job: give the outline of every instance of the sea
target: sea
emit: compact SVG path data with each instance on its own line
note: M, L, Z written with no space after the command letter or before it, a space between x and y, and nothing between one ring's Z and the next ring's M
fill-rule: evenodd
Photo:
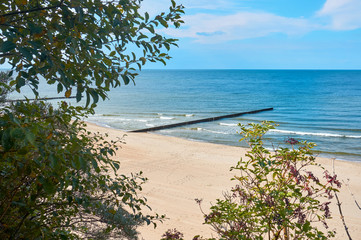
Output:
M135 80L135 84L131 83L110 91L108 100L99 102L94 114L85 120L104 126L129 131L177 123L267 108L273 108L273 110L210 122L190 125L156 131L154 133L164 135L174 136L191 140L236 146L247 146L245 142L240 142L240 128L237 124L259 123L265 120L274 122L278 125L276 129L269 131L265 136L265 146L270 149L284 146L284 142L290 137L300 141L304 140L316 143L315 154L320 156L350 161L361 161L361 71L357 70L142 70ZM41 96L54 96L47 89Z

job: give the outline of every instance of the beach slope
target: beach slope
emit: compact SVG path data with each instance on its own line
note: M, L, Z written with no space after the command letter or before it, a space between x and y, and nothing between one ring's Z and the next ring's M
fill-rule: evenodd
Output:
M222 198L222 193L230 189L234 184L230 179L234 173L229 171L230 167L235 165L246 152L246 148L227 146L201 142L196 142L178 138L145 133L126 133L119 130L102 127L88 123L87 129L93 132L108 133L111 140L126 134L124 138L125 142L117 153L116 158L122 164L119 173L124 174L142 171L149 180L144 186L142 194L148 199L148 203L156 213L166 215L168 219L163 224L159 223L156 229L151 226L144 226L139 229L141 235L140 239L151 240L159 240L164 232L168 229L175 228L184 233L184 239L191 239L197 234L207 237L216 236L208 226L203 224L203 216L194 199L203 199L203 208L207 211L210 205L218 198ZM319 158L316 160L331 172L334 165L338 178L350 184L348 188L344 183L339 195L345 220L354 239L361 237L361 209L354 203L354 198L361 203L361 163L341 161L333 161L331 159ZM348 239L344 230L335 201L332 198L332 214L333 218L330 222L330 228L337 231L336 239ZM354 194L353 198L350 191Z

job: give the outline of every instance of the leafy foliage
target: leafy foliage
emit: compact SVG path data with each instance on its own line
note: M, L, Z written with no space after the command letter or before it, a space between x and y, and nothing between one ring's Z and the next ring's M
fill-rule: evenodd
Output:
M18 74L13 84L19 92L21 87L28 83L37 96L40 75L44 77L48 84L57 84L58 93L65 91L65 96L69 96L74 88L78 102L85 93L88 105L91 98L96 103L100 98L105 99L106 93L110 88L119 86L123 83L128 84L137 75L135 67L140 68L148 61L154 62L159 61L164 63L170 56L163 50L169 50L172 45L176 45L176 39L166 38L156 32L157 26L168 27L170 23L177 27L183 22L180 17L183 12L183 6L177 4L173 1L168 13L162 13L151 19L148 13L140 15L141 0L121 0L117 1L109 0L47 0L43 1L25 0L18 0L14 1L0 1L0 28L1 32L0 45L0 65L7 60ZM140 56L127 49L133 46L140 49Z
M6 100L7 96L11 90L12 89L8 86L9 82L13 79L10 77L9 76L9 72L5 72L1 71L0 74L0 103L2 103Z
M161 240L175 240L180 239L178 240L183 240L183 234L176 229L175 228L173 229L168 229L162 236Z
M164 216L142 214L144 208L149 208L145 198L139 197L138 193L146 179L140 173L127 176L118 174L119 162L111 159L122 140L108 142L104 136L87 132L81 119L94 111L89 105L107 97L107 90L134 81L138 69L148 62L164 62L171 57L167 53L171 46L176 46L176 39L167 38L157 33L158 29L172 24L178 28L182 22L180 16L183 12L183 7L172 0L168 13L161 13L151 19L148 13L140 14L141 0L46 0L42 1L26 0L0 1L0 64L8 63L13 67L5 77L14 76L15 80L1 82L1 89L10 90L13 86L19 93L24 84L29 86L38 97L39 79L45 79L47 84L56 84L58 93L64 92L66 98L75 93L77 102L86 97L86 108L68 106L64 101L57 110L43 102L35 103L25 102L2 108L0 118L0 239L75 239L79 238L106 239L111 237L136 239L136 226L143 224L155 224ZM136 48L137 52L129 51Z
M249 124L249 126L240 125L241 129L242 140L246 140L251 149L246 153L246 159L241 159L236 166L231 169L239 174L232 179L238 183L232 188L231 192L224 195L224 199L218 199L215 205L211 207L210 213L205 215L205 224L209 224L219 235L221 239L286 239L328 239L334 235L333 231L322 231L317 223L322 222L327 229L326 220L330 218L329 204L334 192L341 186L340 182L326 171L324 171L324 183L312 173L310 168L323 168L316 163L312 151L315 144L306 142L299 142L293 138L286 141L291 144L291 148L282 147L271 152L263 146L263 137L266 132L275 127L269 121L261 124ZM296 144L300 144L298 148L294 148ZM202 201L196 200L200 206ZM198 235L196 239L200 239Z
M116 174L120 163L111 159L122 140L107 142L102 135L88 133L79 119L84 113L80 107L70 107L63 103L57 111L41 102L37 103L18 103L11 109L6 107L5 112L0 118L1 129L0 134L1 144L0 153L1 157L0 172L0 239L22 239L49 238L53 239L84 236L93 238L97 236L129 236L133 239L136 235L136 226L145 223L149 224L160 217L156 216L145 216L139 211L147 207L145 199L137 196L137 192L141 190L141 185L146 179L139 173L129 177ZM72 116L79 118L71 121Z

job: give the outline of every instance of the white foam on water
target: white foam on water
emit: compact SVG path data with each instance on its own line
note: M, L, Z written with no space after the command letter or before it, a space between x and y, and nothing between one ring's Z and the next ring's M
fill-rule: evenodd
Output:
M231 134L226 132L216 131L212 130L204 129L204 131L213 133L218 134L226 135L230 135Z
M160 119L167 120L171 120L175 118L173 117L167 117L161 116Z
M238 124L226 123L219 123L219 125L224 126L238 126Z
M272 132L285 134L296 135L308 135L312 136L329 137L346 138L361 138L361 136L355 135L347 135L328 133L324 133L310 132L292 131L286 130L272 129L268 131Z

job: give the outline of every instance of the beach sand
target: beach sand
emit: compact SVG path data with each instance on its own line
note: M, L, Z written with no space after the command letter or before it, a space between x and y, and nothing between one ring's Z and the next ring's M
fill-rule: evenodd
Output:
M236 173L230 171L230 167L235 165L246 152L245 148L191 141L178 138L146 133L126 133L122 131L103 127L88 123L87 129L94 132L108 133L111 140L126 135L124 139L126 143L117 153L116 158L121 164L120 173L125 174L142 171L149 180L143 187L142 195L148 199L148 203L156 213L166 215L168 219L163 223L159 223L155 230L152 225L139 228L140 239L151 240L159 240L164 232L168 229L175 228L184 234L184 239L192 239L196 234L206 237L217 236L208 225L203 225L203 215L194 199L203 199L203 209L207 212L212 203L215 203L217 198L222 198L222 194L236 184L229 179ZM349 188L344 183L339 195L346 223L353 239L361 239L361 211L356 204L349 190L353 193L356 200L361 204L361 163L342 161L335 160L334 167L339 179L349 183ZM335 239L348 239L342 224L334 198L331 208L333 218L329 222L330 228L336 230L337 234ZM331 172L333 163L332 159L317 158L318 162Z

